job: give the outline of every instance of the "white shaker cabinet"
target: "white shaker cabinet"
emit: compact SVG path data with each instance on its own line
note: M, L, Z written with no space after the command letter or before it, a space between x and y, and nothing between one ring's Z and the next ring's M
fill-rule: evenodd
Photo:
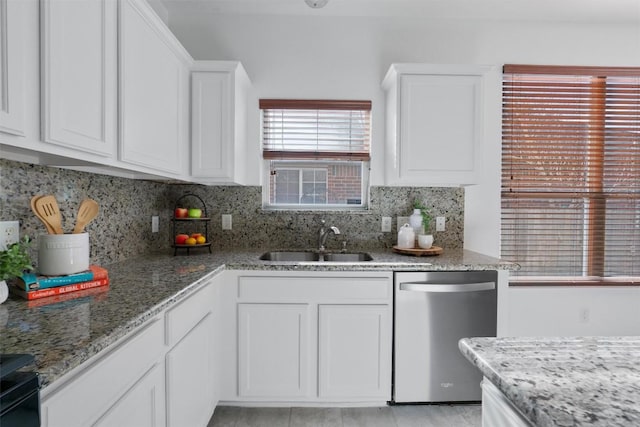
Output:
M142 0L121 0L119 14L119 44L120 148L120 161L175 175L186 174L188 147L188 95L190 56L170 32L147 3Z
M247 303L238 305L238 366L239 396L267 399L286 397L308 397L310 392L309 388L310 366L309 360L310 310L308 304L281 304L275 303L265 304Z
M375 305L367 304L321 304L319 308L318 318L319 348L318 375L320 397L330 399L347 399L353 396L361 398L369 397L373 400L377 398L385 398L389 395L391 386L384 367L391 365L391 313L388 306L384 304Z
M228 272L227 295L235 300L234 306L228 305L224 316L232 322L237 318L237 325L230 323L227 328L237 328L237 337L228 336L222 344L227 354L222 359L226 366L236 367L237 371L231 370L223 379L225 394L220 400L235 402L252 402L381 403L391 399L392 287L391 272L248 272Z
M149 423L145 422L140 425L164 426L164 377L162 368L157 365L162 361L164 332L163 323L158 319L154 319L139 331L125 338L111 350L87 362L72 373L45 389L46 393L42 399L42 427L49 427L120 426L118 420L125 419L133 407L142 415L142 419L153 422Z
M487 108L485 90L492 67L467 65L392 64L382 84L386 94L385 174L387 185L428 186L432 185L451 186L465 185L477 183L482 166L484 131L484 113Z
M165 419L163 411L164 405L164 377L162 368L162 364L155 364L127 393L92 426L97 427L121 427L125 426L146 427L165 427Z
M165 316L166 324L166 339L170 349L165 357L166 375L166 383L167 427L198 426L206 426L217 404L216 376L215 369L217 362L215 351L216 328L220 324L215 321L216 311L218 279L214 278L200 290L169 310Z
M115 153L117 141L117 0L73 1L42 0L41 4L42 114L43 141L111 158Z
M25 82L24 57L27 53L25 38L20 32L27 23L25 15L25 5L18 1L10 0L0 0L0 126L0 132L24 137L25 115Z
M227 368L220 366L218 353L220 324L219 301L220 273L205 279L200 288L148 321L137 330L127 335L44 389L42 395L42 427L130 426L143 427L163 427L206 426L214 411L219 396L218 371Z
M246 184L246 169L250 167L247 146L247 117L251 102L250 81L245 70L239 62L229 61L196 61L191 76L191 143L192 147L191 158L191 178L196 182L216 184Z

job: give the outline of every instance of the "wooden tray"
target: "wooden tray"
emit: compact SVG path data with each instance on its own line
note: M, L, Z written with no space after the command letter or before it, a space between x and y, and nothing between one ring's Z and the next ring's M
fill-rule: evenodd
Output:
M443 248L437 246L433 246L429 249L415 248L400 248L394 245L393 247L393 251L402 254L416 256L433 256L441 254L443 252Z

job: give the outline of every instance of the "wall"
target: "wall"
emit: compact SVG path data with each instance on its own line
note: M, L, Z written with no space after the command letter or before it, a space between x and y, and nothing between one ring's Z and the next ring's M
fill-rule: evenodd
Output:
M136 181L129 179L93 174L0 159L0 220L20 220L20 236L29 236L34 242L31 249L34 262L37 262L37 236L46 232L44 225L33 214L30 207L30 200L33 195L53 194L57 199L63 219L63 228L67 233L73 230L79 204L85 198L92 198L100 204L99 216L85 228L89 233L91 250L90 259L93 263L104 265L146 253L166 250L170 231L167 226L163 227L160 233L151 233L151 215L160 215L166 218L172 206L167 197L167 185L148 181Z
M207 206L207 214L212 217L211 235L214 247L224 249L243 248L271 250L292 248L301 249L318 248L317 233L322 218L328 226L337 226L342 234L338 236L330 236L326 245L329 250L341 249L343 240L347 241L349 249L356 250L391 248L397 241L396 217L411 215L413 199L421 199L434 216L447 216L447 231L434 233L435 244L447 248L460 248L462 244L464 209L464 190L459 188L372 187L370 193L370 207L368 211L323 212L262 211L261 206L261 188L256 186L240 187L206 187L194 185L173 185L168 187L168 196L174 200L187 193L194 193L203 199ZM381 233L381 216L392 216L392 233ZM231 214L233 227L230 231L221 229L221 214Z
M20 234L37 240L37 236L45 232L44 226L30 211L30 198L37 194L53 194L58 201L63 219L63 228L68 232L73 229L79 203L88 196L100 203L100 215L86 227L90 234L91 262L104 265L151 252L170 253L173 234L171 219L177 198L189 193L198 195L204 202L211 218L210 235L214 250L251 249L316 248L320 219L325 219L328 224L339 228L343 234L328 239L328 249L340 249L345 239L350 249L373 249L390 248L396 241L396 226L394 221L392 233L381 233L381 216L408 216L412 211L412 201L419 197L434 215L447 216L447 231L435 233L435 243L446 248L460 248L462 243L464 190L455 188L391 188L375 187L370 190L371 205L368 211L341 213L266 211L261 210L261 188L254 186L212 186L168 184L99 175L0 159L0 220L20 220ZM231 214L233 218L233 230L221 230L221 214ZM160 216L160 233L151 233L151 215ZM37 243L32 248L32 257L37 260ZM196 198L191 200L189 207L198 207ZM176 232L200 232L195 230L176 229Z
M373 128L371 181L373 185L384 185L383 163L384 99L380 84L390 64L396 62L459 63L495 65L499 68L506 63L584 65L640 66L640 26L637 19L624 23L519 22L431 19L423 17L332 18L311 16L238 16L210 14L189 22L169 18L169 25L195 59L221 59L242 61L255 87L258 97L349 98L372 100L372 124ZM531 334L640 334L640 296L635 291L620 291L608 288L580 288L563 290L530 288L525 291L511 288L510 318L514 332ZM486 111L487 123L485 168L482 184L465 188L464 244L466 248L498 256L500 229L500 99L499 82L494 82L493 111ZM582 309L587 309L593 314L588 322L575 321ZM621 317L603 314L621 308ZM640 17L639 8L628 12L630 16ZM257 135L253 135L253 148L259 150Z

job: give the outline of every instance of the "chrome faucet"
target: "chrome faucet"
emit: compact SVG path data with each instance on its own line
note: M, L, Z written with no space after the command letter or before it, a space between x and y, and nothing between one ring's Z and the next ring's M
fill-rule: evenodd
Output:
M327 227L325 225L325 220L321 220L321 226L318 232L318 244L320 252L324 252L327 238L330 233L337 235L341 234L339 229L335 226Z

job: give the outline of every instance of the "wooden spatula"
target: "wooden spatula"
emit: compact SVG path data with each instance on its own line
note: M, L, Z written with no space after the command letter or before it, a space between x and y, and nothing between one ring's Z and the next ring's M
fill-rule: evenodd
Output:
M44 222L50 226L53 231L53 234L64 234L61 223L61 217L57 201L53 195L45 195L35 200L35 212Z
M42 197L41 195L36 195L31 198L31 208L34 213L42 222L45 226L49 234L56 234L54 229L52 228L44 217L42 217L36 208L35 201Z
M76 224L73 231L74 234L83 233L85 226L97 216L99 211L99 206L97 202L91 199L84 199L79 206Z

